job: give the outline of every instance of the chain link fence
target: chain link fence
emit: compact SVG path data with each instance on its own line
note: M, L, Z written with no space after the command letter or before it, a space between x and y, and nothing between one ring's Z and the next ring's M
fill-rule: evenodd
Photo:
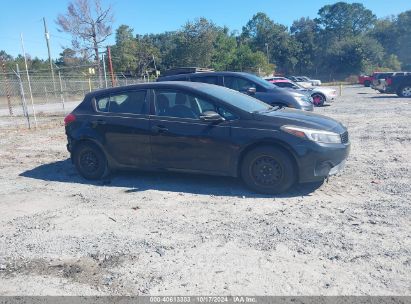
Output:
M5 126L27 127L32 128L49 121L55 116L59 119L77 106L81 101L86 93L99 89L112 87L111 80L104 76L100 79L97 75L88 75L84 72L64 74L59 71L56 72L54 79L50 74L31 72L27 75L26 71L18 71L12 70L5 73L0 73L0 127ZM133 77L128 77L123 74L115 75L115 86L129 85L148 81L148 78L144 79Z

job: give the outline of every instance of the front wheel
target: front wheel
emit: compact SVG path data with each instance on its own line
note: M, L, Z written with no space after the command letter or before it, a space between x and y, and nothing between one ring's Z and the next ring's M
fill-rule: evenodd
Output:
M313 104L316 106L323 106L324 104L326 99L324 95L317 93L315 93L311 95L313 100Z
M257 192L269 194L275 194L283 192L287 190L295 183L296 179L295 169L291 158L281 149L270 147L260 147L251 151L244 157L241 168L241 175L243 180L248 187Z
M411 97L411 86L407 85L406 86L402 86L398 91L397 95L401 97Z
M91 143L82 143L74 149L73 157L74 163L80 175L87 179L93 180L97 179L101 179L106 173L108 169L107 162L106 158L103 152L95 144Z

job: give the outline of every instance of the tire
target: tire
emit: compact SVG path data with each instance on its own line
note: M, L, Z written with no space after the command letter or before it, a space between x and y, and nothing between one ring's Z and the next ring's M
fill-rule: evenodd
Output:
M401 87L400 87L397 93L398 96L403 97L411 97L411 85L406 85Z
M313 98L313 105L319 107L319 106L323 106L326 100L325 96L322 94L318 93L314 93L310 96Z
M247 153L243 159L241 166L241 176L245 184L251 189L259 193L272 194L276 194L284 192L290 188L296 182L296 174L292 159L281 149L267 146L263 146L254 149Z
M366 87L370 87L371 85L371 81L367 80L365 81L364 82L364 86Z
M82 177L86 178L84 179L95 180L100 179L105 176L108 170L107 160L103 152L95 144L91 143L80 143L75 149L73 153L73 160L76 168Z

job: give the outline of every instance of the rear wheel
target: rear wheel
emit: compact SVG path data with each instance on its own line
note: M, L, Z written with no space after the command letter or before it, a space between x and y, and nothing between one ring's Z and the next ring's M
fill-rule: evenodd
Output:
M405 85L407 86L402 86L398 91L397 95L401 97L411 97L411 86L409 85Z
M105 156L103 152L95 144L91 143L81 143L76 147L74 151L73 156L74 163L80 175L87 179L93 180L102 178L106 174L108 170L107 161Z
M275 194L283 192L287 190L295 183L296 179L295 169L291 158L281 149L270 147L259 147L246 154L243 160L241 168L241 175L243 180L248 187L257 192L269 194Z
M317 93L315 93L311 95L313 99L313 104L316 106L323 106L325 102L326 99L324 95Z
M371 85L371 81L367 80L365 81L364 82L364 86L366 87L370 87Z

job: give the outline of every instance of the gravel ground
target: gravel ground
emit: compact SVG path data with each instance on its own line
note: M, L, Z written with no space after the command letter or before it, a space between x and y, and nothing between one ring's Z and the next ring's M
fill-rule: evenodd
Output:
M253 194L236 179L193 175L137 172L116 174L109 180L91 183L81 179L68 159L64 132L60 118L52 117L36 131L5 129L5 122L0 130L0 295L245 295L411 295L411 234L410 221L411 181L411 133L409 128L411 119L411 100L377 94L369 88L346 87L343 96L329 106L317 108L316 112L338 119L350 129L352 147L345 171L321 185L301 185L285 195L273 197Z

